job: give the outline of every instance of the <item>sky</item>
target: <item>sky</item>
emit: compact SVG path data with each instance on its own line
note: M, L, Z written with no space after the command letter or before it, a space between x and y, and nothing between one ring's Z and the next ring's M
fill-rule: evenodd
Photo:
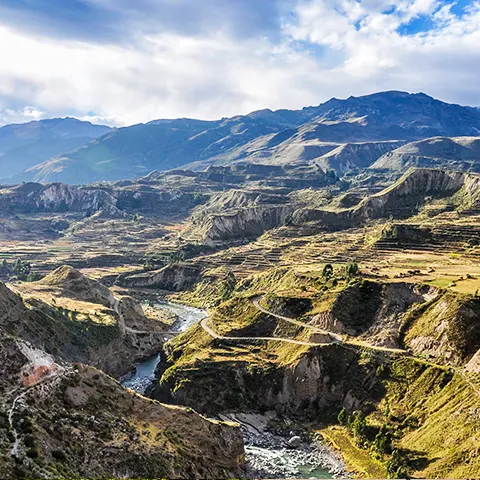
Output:
M163 118L187 117L213 119L247 113L259 109L300 108L321 103L332 97L343 98L387 90L422 92L449 102L480 107L480 1L410 0L387 1L378 0L0 0L0 125L56 117L72 116L97 123L122 126Z

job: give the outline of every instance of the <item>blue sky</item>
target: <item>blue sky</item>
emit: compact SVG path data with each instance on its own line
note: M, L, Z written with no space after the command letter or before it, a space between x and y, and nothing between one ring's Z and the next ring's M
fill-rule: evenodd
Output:
M263 108L297 108L322 102L333 96L344 97L391 89L415 92L423 91L444 101L480 106L478 82L480 71L480 1L402 0L394 2L378 0L0 0L0 124L57 116L71 115L100 123L127 125L159 118L190 117L213 119Z

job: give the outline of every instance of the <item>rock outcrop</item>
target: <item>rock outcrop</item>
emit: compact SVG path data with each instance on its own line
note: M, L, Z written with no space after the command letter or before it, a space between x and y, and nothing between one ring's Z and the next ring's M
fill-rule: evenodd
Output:
M121 280L122 285L129 288L155 288L164 290L175 291L185 290L191 287L201 279L202 268L195 265L185 264L173 264L163 267L162 269L140 274L133 275L126 277Z
M221 214L212 214L205 217L199 222L196 229L206 242L213 242L227 240L234 240L252 238L258 237L266 231L270 229L284 225L286 220L295 209L294 205L264 205L256 207L238 209L234 212Z

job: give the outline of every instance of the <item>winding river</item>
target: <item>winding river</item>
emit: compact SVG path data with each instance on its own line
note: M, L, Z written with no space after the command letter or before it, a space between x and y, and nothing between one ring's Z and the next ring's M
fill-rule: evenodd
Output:
M179 334L185 331L194 324L207 316L207 311L180 304L158 300L152 306L157 309L165 310L175 314L176 318L170 330L178 332ZM121 383L124 386L131 389L140 394L144 394L155 379L155 371L161 359L160 353L158 353L136 364L134 373L124 378Z

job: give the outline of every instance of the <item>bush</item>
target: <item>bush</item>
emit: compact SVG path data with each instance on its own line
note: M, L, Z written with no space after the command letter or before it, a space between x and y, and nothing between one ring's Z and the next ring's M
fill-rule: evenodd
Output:
M342 408L342 409L339 413L337 417L338 422L342 425L344 425L346 420L346 413L345 408Z
M388 476L390 478L400 478L409 479L410 477L408 473L408 467L405 461L398 450L394 450L391 458L386 464Z
M390 431L387 425L385 423L380 429L374 440L373 447L375 451L381 454L390 454L392 451L392 439Z
M62 461L66 460L66 456L64 452L61 450L53 450L52 453L53 458L54 458L57 460Z
M323 277L326 279L330 279L333 275L334 272L333 267L331 264L326 264L323 269L322 273L322 277Z

